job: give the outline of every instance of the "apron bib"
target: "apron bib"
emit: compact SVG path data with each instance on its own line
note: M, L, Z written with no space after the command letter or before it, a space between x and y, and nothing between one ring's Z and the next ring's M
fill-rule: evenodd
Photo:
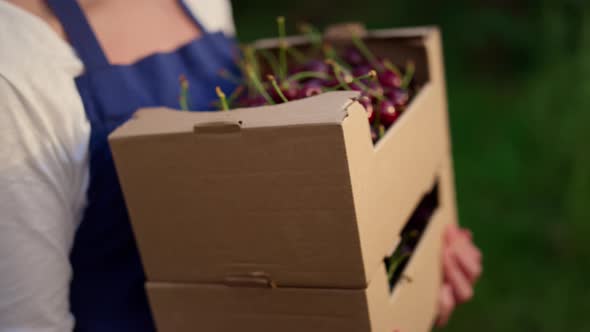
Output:
M110 65L81 8L75 0L48 0L49 5L61 22L71 44L85 66L85 72L75 79L91 128L89 149L90 157L90 179L84 215L76 234L70 259L73 271L70 293L71 310L76 320L75 331L84 332L147 332L155 330L150 311L144 286L145 278L109 147L107 137L114 129L128 120L137 109L144 107L161 106L179 108L179 75L185 75L190 83L189 93L192 109L211 109L211 102L216 99L215 86L220 86L225 91L234 91L235 84L221 78L218 72L223 68L238 77L239 71L234 60L237 48L234 40L221 33L208 33L183 2L183 8L202 32L202 36L172 52L154 54L129 65Z

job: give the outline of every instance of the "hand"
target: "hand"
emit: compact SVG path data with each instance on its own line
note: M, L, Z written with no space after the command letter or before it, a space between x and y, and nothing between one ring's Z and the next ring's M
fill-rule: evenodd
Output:
M455 225L449 225L445 231L443 249L443 283L439 297L439 315L437 323L439 327L446 325L456 305L469 301L473 296L473 287L482 272L482 255L480 251L474 244L472 240L472 236L469 230L462 229Z

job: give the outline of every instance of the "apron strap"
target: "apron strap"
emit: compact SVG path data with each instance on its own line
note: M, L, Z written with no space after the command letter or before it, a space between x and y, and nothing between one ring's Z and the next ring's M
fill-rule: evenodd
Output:
M185 12L188 17L192 19L194 23L199 29L202 34L206 34L207 32L204 26L198 18L197 16L192 10L189 6L184 0L180 0L179 2L181 6Z
M104 53L101 46L92 29L83 11L76 0L47 0L47 3L59 20L71 44L84 64L87 70L108 66L109 62Z

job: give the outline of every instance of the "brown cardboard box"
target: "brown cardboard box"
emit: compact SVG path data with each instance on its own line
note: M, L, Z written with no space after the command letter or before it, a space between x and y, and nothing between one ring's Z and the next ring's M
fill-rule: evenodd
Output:
M366 288L386 257L397 245L399 231L422 196L431 187L437 172L450 158L450 149L439 31L432 28L373 31L366 36L367 43L377 55L388 55L398 61L413 59L417 64L416 79L424 86L399 120L374 147L371 141L366 116L360 104L351 102L354 92L335 92L276 106L220 112L191 113L160 109L144 110L112 134L110 142L148 280L155 282L212 283L242 281L270 283L283 287ZM260 42L259 47L272 46L272 42ZM452 195L453 186L443 189ZM454 210L454 199L448 208Z
M441 281L440 250L442 239L441 233L445 224L453 221L452 205L448 205L450 197L445 196L444 189L450 180L450 167L441 170L439 180L440 202L408 264L403 271L403 276L391 291L387 280L385 268L381 265L368 287L363 289L309 288L278 288L234 287L226 285L151 282L146 285L159 331L189 332L194 330L222 332L242 331L247 332L275 331L290 332L394 332L425 332L430 330L436 315L438 290Z
M455 199L439 31L433 27L368 32L364 39L374 52L401 62L411 59L417 63L416 79L423 87L398 121L376 145L372 144L365 110L353 100L355 92L335 92L275 106L219 112L189 113L163 109L145 109L111 135L110 142L148 280L147 289L158 328L162 332L205 331L290 331L421 332L429 330L435 317L437 297L441 279L440 252L443 225L456 222ZM400 232L421 199L433 187L437 188L439 205L400 279L390 291L383 261L398 245ZM257 47L276 48L276 39L257 42ZM337 44L344 30L333 29L329 34ZM305 49L306 41L295 36L288 41Z

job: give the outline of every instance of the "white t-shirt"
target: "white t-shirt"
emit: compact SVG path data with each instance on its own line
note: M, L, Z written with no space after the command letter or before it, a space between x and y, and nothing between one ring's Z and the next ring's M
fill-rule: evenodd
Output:
M88 148L90 127L73 79L85 70L71 47L61 39L39 18L4 1L0 0L0 332L63 332L72 330L73 322L68 303L71 274L69 255L76 229L81 220L89 177ZM230 35L235 33L229 0L188 0L188 4L209 31L223 31Z

